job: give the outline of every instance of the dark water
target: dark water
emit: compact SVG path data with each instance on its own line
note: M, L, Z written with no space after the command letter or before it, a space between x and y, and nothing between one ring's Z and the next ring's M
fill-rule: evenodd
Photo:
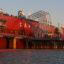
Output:
M64 64L64 51L62 50L18 50L20 51L16 50L18 51L0 51L0 64Z

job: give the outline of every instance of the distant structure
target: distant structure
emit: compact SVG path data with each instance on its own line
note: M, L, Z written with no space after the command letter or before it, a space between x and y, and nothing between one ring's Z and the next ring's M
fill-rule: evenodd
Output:
M63 34L62 25L63 24L58 24L59 33Z
M28 15L28 18L33 20L38 21L41 23L43 23L52 24L50 14L51 13L47 12L41 10L39 11L34 13L30 15Z
M3 14L3 10L4 9L0 8L0 14Z
M22 17L21 18L25 17L25 13L23 11L19 10L18 13L18 17Z

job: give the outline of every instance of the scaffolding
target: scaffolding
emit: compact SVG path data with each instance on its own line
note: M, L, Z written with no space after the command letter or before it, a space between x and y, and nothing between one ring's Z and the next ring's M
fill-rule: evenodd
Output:
M46 12L41 10L37 12L36 12L29 16L28 17L28 18L39 22L40 23L39 26L41 36L39 37L42 37L45 33L45 35L48 34L48 28L47 30L48 25L51 25L52 24L51 17L49 12ZM42 32L43 29L44 32Z

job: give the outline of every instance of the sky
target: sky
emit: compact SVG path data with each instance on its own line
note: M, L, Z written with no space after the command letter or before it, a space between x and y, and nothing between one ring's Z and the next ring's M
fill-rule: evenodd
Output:
M45 11L50 13L52 21L52 25L57 26L59 25L57 24L62 24L63 27L64 25L64 0L0 0L0 8L2 8L3 9L5 13L14 14L12 15L17 15L17 11L20 10L24 11L27 16L29 12L33 13L38 11L41 10Z

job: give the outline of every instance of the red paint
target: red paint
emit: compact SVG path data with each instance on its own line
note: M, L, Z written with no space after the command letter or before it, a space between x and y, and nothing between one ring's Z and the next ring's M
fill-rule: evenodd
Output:
M3 33L7 33L16 35L20 35L18 32L18 31L23 30L24 31L23 35L25 35L29 37L34 37L34 33L33 32L35 29L31 26L23 19L18 18L16 17L5 15L0 15L0 19L2 19L2 18L6 20L8 22L5 23L6 27L3 27L2 30ZM6 48L6 43L7 45L6 41L6 38L0 38L0 48ZM19 49L23 48L23 46L24 40L21 40L17 39L17 49ZM52 32L49 34L53 34L54 36L54 31L55 27L50 25L47 25L47 30L51 31ZM35 26L39 26L41 24L37 22L32 20L27 20L29 21ZM13 48L13 40L10 40L9 43L9 48ZM63 36L64 34L64 27L63 29ZM5 30L5 29L9 29L10 30ZM50 48L48 45L47 48ZM43 27L43 25L41 26ZM21 25L20 26L20 24L21 24ZM44 29L45 28L43 28L43 29ZM39 31L38 30L38 32L39 32ZM37 48L38 48L38 47L37 46Z
M7 45L6 40L5 38L0 38L0 49L6 49L6 43Z

